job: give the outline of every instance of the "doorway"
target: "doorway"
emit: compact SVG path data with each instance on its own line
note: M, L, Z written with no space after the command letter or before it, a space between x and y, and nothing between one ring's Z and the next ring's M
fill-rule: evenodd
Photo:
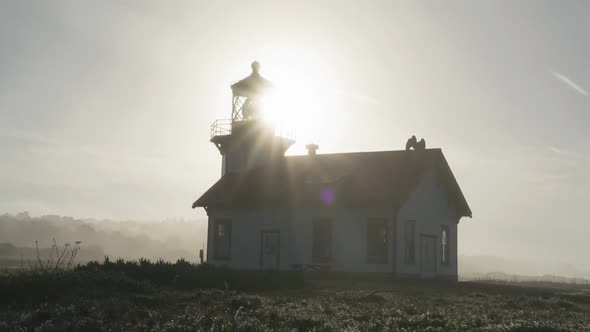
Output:
M434 278L436 275L436 237L428 235L420 235L420 274L421 278Z
M262 270L278 270L280 262L280 231L261 231L261 254L260 261Z

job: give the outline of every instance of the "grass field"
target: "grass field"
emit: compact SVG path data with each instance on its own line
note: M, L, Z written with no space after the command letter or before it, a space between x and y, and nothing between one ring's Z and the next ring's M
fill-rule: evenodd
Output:
M224 289L196 289L183 284L177 288L174 283L162 285L134 274L100 270L91 272L85 270L46 275L14 275L0 278L0 331L257 331L590 331L590 289L568 285L502 285L482 282L432 283L413 281L379 281L365 282L346 280L325 280L308 282L302 287L278 290L276 281L270 289L254 292L232 290L232 285L223 281ZM224 279L219 273L214 277Z

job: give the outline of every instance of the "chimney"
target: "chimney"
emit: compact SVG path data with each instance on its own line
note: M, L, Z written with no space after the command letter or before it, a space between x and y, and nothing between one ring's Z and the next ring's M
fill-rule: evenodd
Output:
M314 144L309 144L305 146L308 151L308 156L314 156L318 153L316 151L318 150L319 146L320 145Z

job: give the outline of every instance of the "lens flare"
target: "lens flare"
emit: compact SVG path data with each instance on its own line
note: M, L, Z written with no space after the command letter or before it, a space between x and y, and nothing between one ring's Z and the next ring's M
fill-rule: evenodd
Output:
M335 193L332 189L326 188L321 191L320 197L322 201L323 202L327 205L331 205L334 202L335 198Z

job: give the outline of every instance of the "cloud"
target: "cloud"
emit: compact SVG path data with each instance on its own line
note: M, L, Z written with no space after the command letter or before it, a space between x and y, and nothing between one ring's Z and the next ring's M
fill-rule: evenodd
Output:
M556 78L570 87L579 93L585 96L588 96L589 94L587 91L575 82L570 79L566 76L558 72L552 72L552 75Z
M565 159L584 161L588 159L585 155L579 152L558 147L551 145L547 145L547 149L556 156Z
M556 154L564 156L568 156L572 155L572 152L568 151L564 149L558 148L554 146L548 146L547 148L552 152Z

